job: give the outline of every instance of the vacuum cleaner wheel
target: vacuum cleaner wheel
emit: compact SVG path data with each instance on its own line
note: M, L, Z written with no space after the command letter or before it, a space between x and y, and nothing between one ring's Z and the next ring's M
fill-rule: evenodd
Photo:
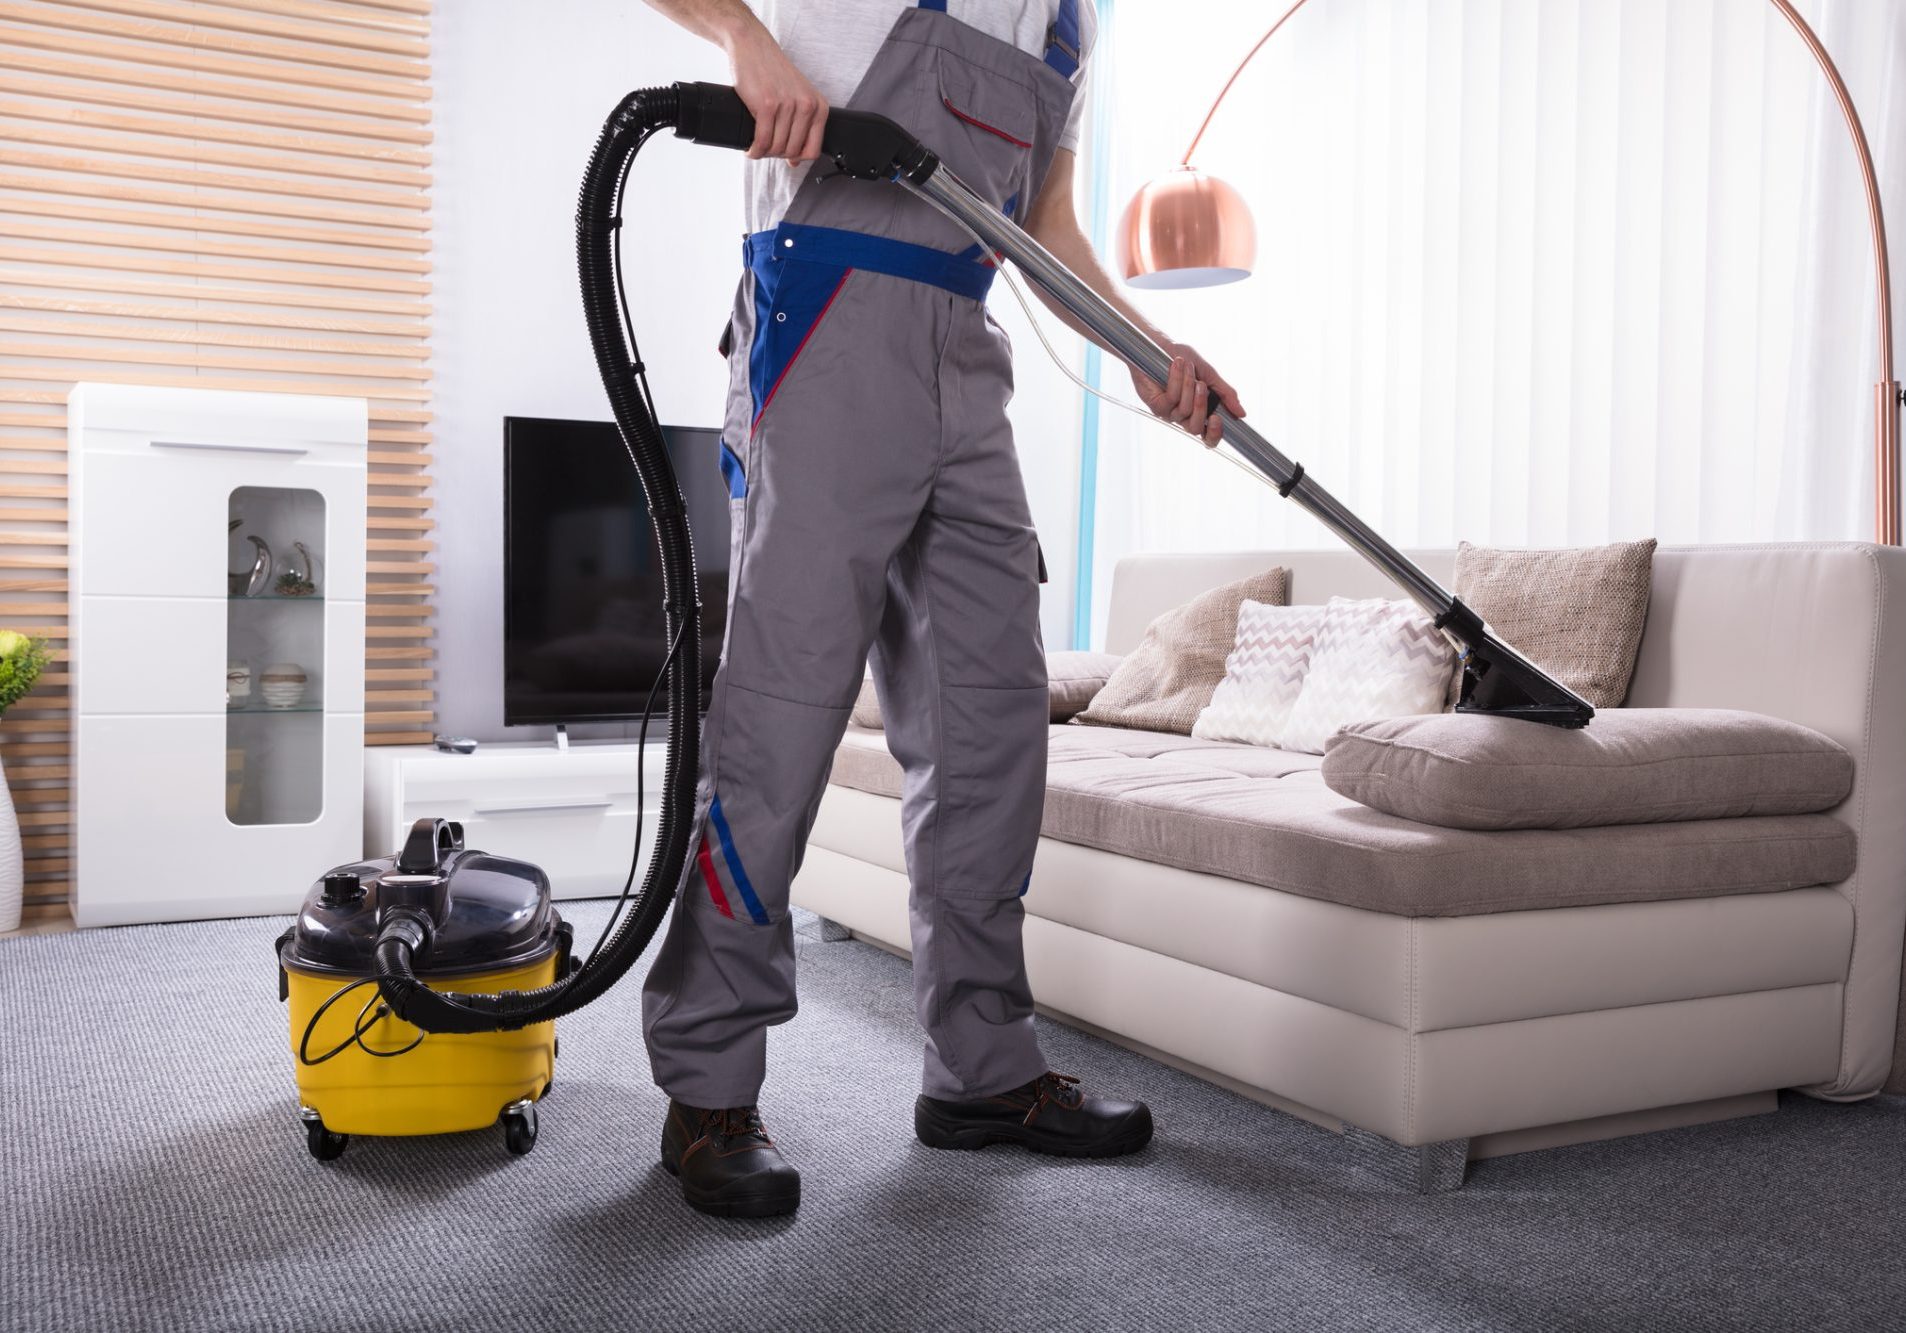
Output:
M304 1124L307 1136L307 1146L311 1156L321 1161L330 1161L341 1157L349 1143L349 1136L332 1132L326 1128L317 1112L308 1108L301 1108L300 1117Z
M519 1156L527 1153L534 1147L538 1132L538 1120L535 1101L526 1099L506 1106L501 1115L507 1149L511 1153Z

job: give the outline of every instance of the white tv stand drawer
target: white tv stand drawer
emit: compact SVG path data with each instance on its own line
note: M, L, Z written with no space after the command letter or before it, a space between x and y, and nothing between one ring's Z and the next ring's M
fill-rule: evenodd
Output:
M429 746L370 747L365 750L365 857L387 856L397 850L415 819L439 817L463 823L467 846L537 864L549 875L556 898L613 896L622 890L635 840L637 820L637 746L631 743L573 743L565 750L547 742L482 743L473 755L445 753ZM667 744L652 739L645 755L641 814L643 853L637 872L638 887L658 825Z

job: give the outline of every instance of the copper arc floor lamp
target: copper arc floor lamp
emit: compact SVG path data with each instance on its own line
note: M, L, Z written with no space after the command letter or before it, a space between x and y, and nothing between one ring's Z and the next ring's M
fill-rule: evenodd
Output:
M1121 218L1116 246L1123 275L1135 287L1182 288L1237 281L1249 275L1256 258L1255 226L1248 206L1236 188L1192 166L1191 158L1222 102L1255 55L1308 0L1294 0L1245 55L1213 101L1176 168L1139 188ZM1789 0L1768 0L1794 28L1825 74L1843 115L1864 181L1877 284L1879 379L1874 389L1875 540L1897 546L1901 540L1900 456L1902 391L1895 377L1889 255L1879 185L1868 140L1856 108L1837 67L1818 36Z

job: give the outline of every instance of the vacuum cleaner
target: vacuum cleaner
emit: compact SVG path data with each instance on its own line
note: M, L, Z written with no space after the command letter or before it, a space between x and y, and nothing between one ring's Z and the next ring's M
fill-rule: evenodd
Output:
M755 123L733 88L701 82L632 91L605 122L586 169L576 221L579 276L589 338L616 422L641 484L657 541L668 648L641 723L644 746L657 686L666 690L668 735L661 807L653 854L639 892L633 892L635 860L603 935L585 959L574 955L569 928L552 905L547 877L534 865L464 847L461 827L447 820L420 820L394 855L334 868L312 885L296 922L277 941L281 999L287 1001L303 1123L312 1155L328 1161L343 1152L350 1134L415 1136L502 1124L508 1149L527 1153L537 1137L536 1105L553 1084L556 1020L594 1001L626 975L660 926L691 850L699 747L700 619L692 534L655 412L619 272L620 208L629 171L642 144L665 128L693 142L744 150L753 143ZM1220 446L1279 492L1307 510L1399 585L1456 646L1463 670L1459 709L1569 728L1588 725L1592 707L1499 639L1481 618L1351 512L1253 428L1225 414ZM844 175L911 191L1030 278L1122 359L1162 383L1171 357L1032 238L958 179L930 149L890 118L834 109L824 128L822 151Z

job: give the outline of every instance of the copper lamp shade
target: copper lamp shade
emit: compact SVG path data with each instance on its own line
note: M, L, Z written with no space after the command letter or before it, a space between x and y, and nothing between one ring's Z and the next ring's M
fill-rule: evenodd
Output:
M1256 232L1253 218L1241 194L1227 182L1188 166L1182 166L1144 185L1132 198L1121 216L1116 243L1122 274L1131 286L1157 289L1211 286L1240 280L1250 275L1256 259Z

